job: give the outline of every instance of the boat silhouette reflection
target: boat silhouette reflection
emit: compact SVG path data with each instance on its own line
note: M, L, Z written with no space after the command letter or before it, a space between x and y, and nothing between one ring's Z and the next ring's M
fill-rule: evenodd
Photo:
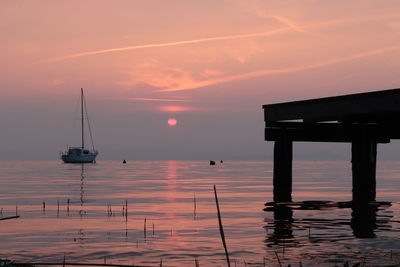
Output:
M81 166L80 177L80 207L79 214L81 217L86 213L84 209L85 197L85 187L84 189L85 183L85 166L82 162Z

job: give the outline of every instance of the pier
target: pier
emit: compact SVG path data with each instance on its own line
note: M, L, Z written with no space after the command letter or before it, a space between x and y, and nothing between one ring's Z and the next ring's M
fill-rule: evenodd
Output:
M391 139L400 139L400 88L380 91L338 96L282 103L263 105L265 125L265 141L274 141L273 202L292 202L292 173L293 141L318 142L344 142L351 143L352 185L352 201L356 203L375 201L376 193L376 171L377 143L390 143Z

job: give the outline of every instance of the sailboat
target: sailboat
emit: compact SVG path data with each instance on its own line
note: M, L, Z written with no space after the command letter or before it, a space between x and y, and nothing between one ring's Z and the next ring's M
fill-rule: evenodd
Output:
M98 151L94 148L91 130L89 122L86 108L86 104L83 91L83 88L81 88L81 100L80 98L81 106L81 147L68 147L66 151L61 153L61 158L64 163L94 163L97 155L98 155ZM92 149L85 148L84 129L84 123L85 119L84 114L86 115L87 122L92 144Z

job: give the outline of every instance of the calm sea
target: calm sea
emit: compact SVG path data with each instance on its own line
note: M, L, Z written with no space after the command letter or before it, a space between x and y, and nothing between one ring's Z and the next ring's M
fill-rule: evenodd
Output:
M297 266L301 262L303 266L342 266L347 261L352 264L361 263L380 266L393 266L400 263L400 162L378 162L377 179L377 199L380 203L361 209L352 208L343 202L351 200L351 166L349 162L321 162L299 161L294 163L293 200L300 202L294 205L276 208L266 207L264 203L272 201L272 161L242 161L218 163L210 167L207 161L130 161L126 164L114 161L100 161L96 164L79 165L37 161L28 162L2 161L0 165L0 218L19 215L16 219L0 220L0 257L22 262L62 262L64 257L67 262L127 264L159 266L161 260L163 266L195 266L195 260L202 266L226 266L224 250L221 242L213 190L213 184L217 188L224 229L232 266Z

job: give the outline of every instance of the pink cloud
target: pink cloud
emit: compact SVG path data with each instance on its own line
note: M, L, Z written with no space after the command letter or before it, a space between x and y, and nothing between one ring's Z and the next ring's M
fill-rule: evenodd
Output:
M119 98L117 99L124 100L139 101L143 101L160 102L193 102L192 100L184 99L173 99L155 98L135 98L125 97L123 98Z
M156 108L158 110L163 112L174 113L178 113L187 111L191 111L198 110L192 107L182 106L177 106L173 105L175 106L160 106Z
M177 91L190 90L208 86L223 83L242 80L265 76L303 71L311 69L319 68L327 66L341 63L366 57L373 56L393 51L400 49L400 46L389 46L391 47L386 47L367 51L362 53L355 54L348 56L338 58L334 58L326 61L314 63L312 64L294 67L278 69L269 69L228 76L207 80L199 81L193 80L195 79L188 80L176 87L169 87L157 91L162 92L172 92Z

